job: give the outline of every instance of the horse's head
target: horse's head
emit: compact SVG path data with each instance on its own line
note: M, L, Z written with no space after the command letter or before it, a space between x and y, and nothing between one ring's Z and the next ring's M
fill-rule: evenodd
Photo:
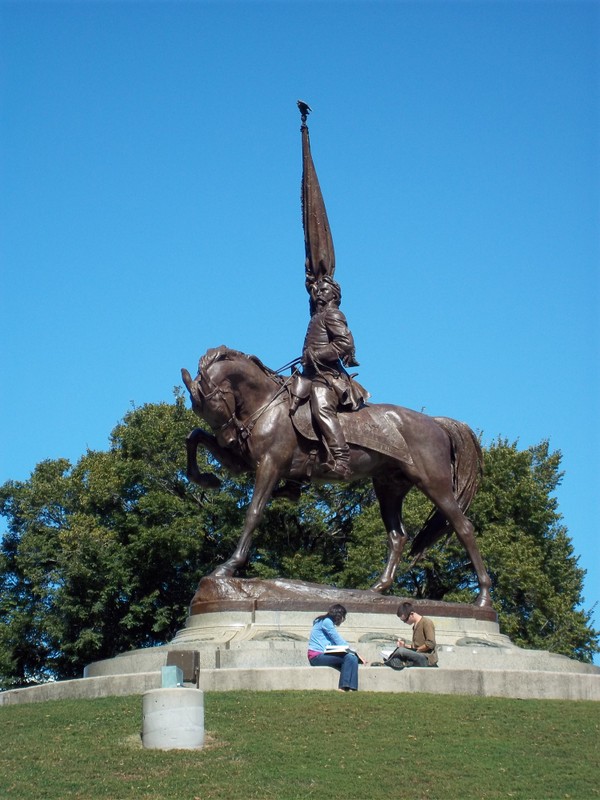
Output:
M198 375L193 380L187 369L182 369L182 378L190 394L192 405L192 410L200 417L206 421L215 434L218 442L222 447L230 447L238 441L238 435L241 425L236 415L236 400L229 380L218 368L219 361L216 357L210 360L206 358L213 351L210 352L200 360Z
M226 347L221 346L209 350L200 358L197 377L192 379L187 370L182 370L182 377L191 397L193 411L208 423L221 446L228 447L238 442L241 434L247 433L241 420L247 421L273 399L283 381L278 375L268 368L257 358Z
M189 392L192 404L192 409L198 416L202 417L202 412L203 400L201 390L199 384L199 374L193 380L187 368L182 368L181 371L182 378L185 385Z
M192 409L199 417L204 418L205 404L206 395L212 395L212 388L207 392L205 384L210 379L207 375L209 369L211 365L223 358L223 354L229 351L222 345L220 348L212 349L199 359L197 376L193 379L187 369L183 368L181 371L183 381L189 392L192 404ZM210 412L210 407L206 410Z

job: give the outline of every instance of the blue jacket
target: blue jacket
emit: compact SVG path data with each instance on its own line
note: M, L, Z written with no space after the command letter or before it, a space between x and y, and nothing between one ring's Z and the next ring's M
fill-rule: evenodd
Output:
M327 617L315 622L312 629L308 644L308 650L321 653L325 651L325 647L332 644L345 646L349 645L341 636L338 632L331 618Z

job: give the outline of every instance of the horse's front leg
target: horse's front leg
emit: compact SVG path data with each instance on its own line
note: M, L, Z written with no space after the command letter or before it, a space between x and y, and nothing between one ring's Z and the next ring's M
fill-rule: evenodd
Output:
M201 443L205 445L204 437L211 436L201 429L196 427L186 438L186 451L187 457L186 470L186 474L189 480L197 484L203 488L219 488L221 484L220 480L214 475L210 473L201 473L198 467L197 460L197 448Z
M197 462L197 450L200 445L206 449L232 474L241 474L249 470L246 463L232 451L220 446L214 436L201 428L195 428L186 438L186 447L187 459L186 472L188 479L204 488L220 488L221 482L213 473L200 473Z
M252 541L253 535L261 520L267 503L271 497L274 489L282 474L270 457L263 457L257 468L253 495L245 516L244 526L236 549L231 557L222 565L213 571L212 575L219 577L230 577L247 562L249 551Z
M405 491L392 484L374 479L373 484L380 508L381 515L387 532L388 542L388 557L384 570L376 582L371 588L374 591L383 592L392 585L403 550L408 538L402 520L402 505Z

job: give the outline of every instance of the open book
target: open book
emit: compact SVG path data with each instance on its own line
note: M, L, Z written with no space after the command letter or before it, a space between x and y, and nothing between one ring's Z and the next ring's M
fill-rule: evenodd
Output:
M352 647L345 645L328 645L325 649L324 653L334 655L344 655L347 653L352 653L357 656L361 663L365 663L361 657Z

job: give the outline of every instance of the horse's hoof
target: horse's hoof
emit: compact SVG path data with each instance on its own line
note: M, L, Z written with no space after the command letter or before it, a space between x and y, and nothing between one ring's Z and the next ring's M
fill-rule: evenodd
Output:
M380 594L381 593L388 587L381 582L379 580L378 582L371 587L370 587L369 591Z
M210 573L211 577L218 578L227 578L232 577L235 573L235 569L225 566L227 565L222 565L214 570Z
M481 592L473 604L474 606L482 608L493 608L492 600L488 592Z
M203 488L208 489L217 489L221 487L221 480L211 473L201 473L195 470L190 470L186 473L189 480Z

